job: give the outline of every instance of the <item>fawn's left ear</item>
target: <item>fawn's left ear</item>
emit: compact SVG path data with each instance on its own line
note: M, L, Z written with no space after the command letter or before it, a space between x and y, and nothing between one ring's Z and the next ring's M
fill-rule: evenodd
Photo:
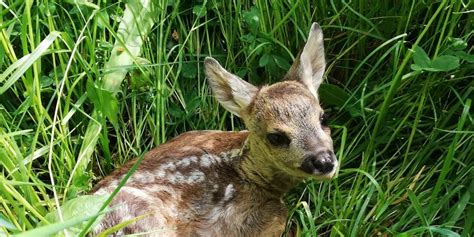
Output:
M308 39L303 50L290 69L285 78L298 80L304 84L311 92L314 95L318 98L318 94L317 94L319 87L323 80L323 76L326 66L324 48L323 38L323 34L321 28L318 23L313 23L311 29L309 33Z
M230 112L240 117L242 117L244 111L250 104L258 91L258 88L240 78L224 69L216 60L207 56L204 62L206 75L210 86L214 96L220 103L224 107Z

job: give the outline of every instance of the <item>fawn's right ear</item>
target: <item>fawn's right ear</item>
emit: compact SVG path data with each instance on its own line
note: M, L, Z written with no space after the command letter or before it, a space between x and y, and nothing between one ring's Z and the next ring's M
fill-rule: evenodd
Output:
M247 108L259 90L254 86L235 75L227 71L214 59L207 56L204 62L206 75L214 96L221 104L224 107L230 112L240 117L242 116L242 112Z
M310 30L307 41L303 49L298 58L296 58L294 63L285 77L286 80L295 80L299 81L306 86L313 95L318 99L318 91L319 87L323 80L323 76L326 66L324 49L323 34L321 28L317 23L313 23Z

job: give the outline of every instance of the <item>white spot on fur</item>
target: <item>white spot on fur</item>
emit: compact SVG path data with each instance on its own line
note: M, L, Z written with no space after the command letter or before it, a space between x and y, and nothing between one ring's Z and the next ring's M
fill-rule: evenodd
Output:
M225 162L230 162L235 159L235 158L239 156L240 152L240 149L234 149L226 152L222 152L220 155Z
M151 193L152 196L156 196L155 193L165 192L171 195L171 197L175 200L179 199L179 192L176 192L176 190L168 186L164 185L155 185L151 186L148 186L144 188L145 191ZM166 206L160 206L163 208ZM155 204L154 204L152 205L159 206Z
M228 201L232 199L233 198L235 193L235 189L233 184L228 184L230 185L227 185L224 196L224 201Z
M123 175L120 179L115 179L112 181L111 182L108 186L117 186L119 182L119 180L121 180L123 177Z
M198 162L198 158L196 156L193 156L189 157L189 158L192 163L197 163Z
M205 179L205 174L203 172L196 170L190 173L188 178L187 181L188 184L198 183L199 182L203 182Z
M200 157L200 166L205 167L210 167L212 163L211 160L212 159L210 155L206 154L205 154Z
M211 161L214 162L221 162L221 158L222 157L218 156L211 155Z
M182 151L190 151L195 149L195 147L191 146L185 146L180 149Z
M159 171L158 169L157 176L162 179L166 176L166 172L165 171L160 169Z
M147 202L148 203L153 203L153 196L148 192L144 190L137 188L126 186L125 186L119 191L125 192L143 200Z
M176 163L177 166L186 167L190 165L191 163L191 162L190 158L185 158L181 160L180 160L177 162Z
M180 172L178 171L174 173L169 175L168 178L169 181L173 184L183 183L185 180L185 176Z
M200 157L200 166L205 167L209 167L216 163L219 163L223 161L223 160L226 161L230 158L226 158L225 154L227 154L228 153L222 153L218 156L209 154L205 154Z
M151 183L155 181L154 179L155 179L153 174L147 171L139 173L138 172L133 175L130 181L132 181L142 183Z
M176 170L176 166L173 162L169 162L161 166L161 169L165 170L169 170L172 171Z
M234 157L239 156L241 151L240 149L234 149L232 150L231 151L231 156Z

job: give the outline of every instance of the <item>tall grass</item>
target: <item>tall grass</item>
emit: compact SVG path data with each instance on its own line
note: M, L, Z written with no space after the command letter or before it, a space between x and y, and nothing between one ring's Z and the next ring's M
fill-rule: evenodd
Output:
M456 0L424 1L290 1L210 0L200 1L152 1L150 15L134 20L154 22L149 34L145 23L138 30L143 34L140 56L121 66L126 79L110 87L105 86L110 62L117 51L130 50L117 31L127 4L113 1L54 1L9 0L0 2L0 224L0 236L45 228L40 226L52 222L46 214L57 212L57 207L76 197L87 193L96 181L122 164L184 131L203 129L243 129L242 121L223 110L210 96L202 69L204 56L212 55L230 70L255 84L273 83L280 80L304 43L312 21L318 21L324 30L327 59L327 84L321 88L322 104L332 116L331 125L338 157L342 164L338 177L330 182L321 183L308 180L288 194L286 199L290 208L288 229L295 228L299 236L393 236L459 236L471 236L474 231L474 157L472 103L474 84L472 45L473 25L472 2ZM69 226L77 223L64 220ZM56 225L54 231L64 228Z

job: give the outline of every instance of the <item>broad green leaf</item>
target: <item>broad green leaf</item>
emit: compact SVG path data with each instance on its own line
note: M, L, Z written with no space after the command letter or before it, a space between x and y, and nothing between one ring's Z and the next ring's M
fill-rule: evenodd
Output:
M172 117L179 119L185 117L186 114L184 110L179 106L173 104L173 105L170 106L167 111Z
M101 97L102 107L98 110L101 110L111 122L116 127L118 127L118 101L113 92L105 90L101 90Z
M273 58L277 66L282 69L286 70L286 71L290 69L291 66L285 58L284 60L284 58L277 55L273 55Z
M411 66L410 66L412 70L417 71L422 71L423 69L423 68L416 64L411 64Z
M109 91L116 93L120 90L120 86L138 56L141 54L142 46L155 21L156 16L153 14L151 1L143 0L138 1L127 1L123 15L120 19L120 23L116 33L117 37L108 62L104 66L104 75L101 81L101 87ZM78 158L78 162L76 171L70 179L75 179L81 174L85 173L98 140L98 135L102 129L101 125L97 120L100 116L97 110L94 110L91 117L94 118L89 121L88 127L84 136L84 141L81 146Z
M143 42L154 23L155 16L153 15L150 1L141 0L139 1L128 1L124 12L117 30L117 37L108 62L104 66L104 75L101 87L109 91L116 93L120 90L120 85L131 68L137 58L141 53Z
M415 50L413 56L414 63L420 67L423 68L427 68L431 66L431 62L430 59L426 53L421 47L417 46L416 45Z
M205 16L207 13L207 9L205 5L197 5L193 7L193 14L200 18L201 17Z
M256 40L256 37L254 35L250 34L244 34L246 35L242 35L240 38L240 40L244 42L251 43Z
M100 87L96 83L91 80L88 80L86 86L89 99L93 102L95 108L108 118L115 127L118 123L118 118L117 120L118 112L118 102L113 92Z
M105 29L109 23L108 24L109 19L109 15L108 15L107 11L103 10L98 12L97 13L95 17L96 17L96 22L98 27L102 29Z
M444 56L440 56L434 59L431 64L431 68L440 71L449 71L458 68L460 64L459 63L459 58L449 55L442 55ZM428 70L429 72L429 69L425 69Z
M101 8L95 4L92 3L86 0L67 0L69 1L65 1L67 2L74 5L81 5L92 8L97 10Z
M17 230L17 229L4 215L0 213L0 227L3 227L11 230ZM0 235L1 237L1 233L0 231ZM1 232L1 228L0 229Z
M335 85L329 84L322 84L319 89L319 96L321 100L322 103L326 105L332 105L340 107L344 105L347 100L349 100L350 96L345 90Z
M40 84L41 88L45 88L51 86L54 82L53 78L52 78L49 76L44 75L42 76L41 76L40 80Z
M245 22L249 28L251 32L255 35L257 34L260 20L260 14L258 8L254 6L252 6L250 10L251 11L246 11L243 13L243 17Z
M262 67L266 66L268 63L270 59L270 55L269 54L266 54L262 55L262 56L259 61L259 66Z
M247 75L248 71L248 69L244 68L245 69L241 69L235 73L235 74L241 78L243 78Z
M75 226L93 217L94 216L76 216L78 217L62 222L54 223L49 225L43 226L38 227L22 233L15 235L15 237L38 237L49 236L64 236L64 234L59 232L71 227ZM68 236L77 236L72 233L68 230Z
M67 201L61 206L61 210L64 221L65 220L71 219L79 215L83 216L86 215L92 215L97 213L102 205L107 200L108 196L106 195L83 195ZM60 220L58 215L57 210L53 210L52 212L48 213L45 217L50 223L59 222Z
M182 68L181 72L184 77L189 78L196 78L198 73L198 71L196 65L192 63L184 63L182 67Z
M455 38L449 37L448 40L451 41L451 46L453 50L463 50L468 46L467 42L460 38Z
M268 64L266 66L266 71L271 75L275 76L279 75L279 68L276 63L274 59L273 60L273 56L271 56L271 60L269 60Z
M55 210L44 217L52 224L41 223L42 225L29 231L16 235L18 237L56 236L64 236L64 232L59 232L65 230L66 230L70 236L75 236L80 233L82 225L84 225L86 221L96 216L99 216L94 224L97 224L101 219L104 212L98 213L101 207L108 197L107 195L84 195L68 201L61 207L64 222L60 222L60 218Z
M467 61L469 63L474 63L474 54L469 54L463 51L455 51L455 53L454 54L461 59Z

